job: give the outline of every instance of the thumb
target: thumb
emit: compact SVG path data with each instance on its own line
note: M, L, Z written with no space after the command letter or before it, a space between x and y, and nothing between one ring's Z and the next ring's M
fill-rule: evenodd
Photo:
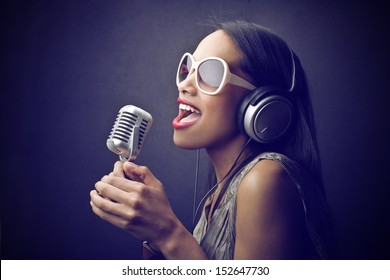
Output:
M123 162L122 161L119 161L115 162L113 170L110 174L111 175L119 177L124 177L123 164Z
M148 186L156 187L161 185L160 181L155 177L148 167L144 166L140 166L135 164L131 162L125 162L123 166L123 169L126 175L127 176L132 180L140 182Z

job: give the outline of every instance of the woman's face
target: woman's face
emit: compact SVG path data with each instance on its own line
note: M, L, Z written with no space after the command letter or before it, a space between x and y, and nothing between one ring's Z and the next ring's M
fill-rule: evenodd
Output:
M197 88L195 80L195 72L191 72L185 80L180 83L178 87L179 93L178 104L179 102L179 113L172 123L174 128L174 143L181 148L192 149L220 147L238 137L244 137L239 132L237 121L237 109L240 102L248 90L234 85L228 84L216 95L208 95L203 93ZM195 61L213 56L223 58L229 66L231 72L249 81L248 76L243 73L239 66L243 53L237 48L232 40L224 31L219 30L212 33L202 40L193 54ZM193 113L189 115L188 111Z

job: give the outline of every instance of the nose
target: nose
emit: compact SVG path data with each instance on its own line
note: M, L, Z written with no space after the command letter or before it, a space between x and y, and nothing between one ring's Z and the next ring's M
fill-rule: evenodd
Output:
M196 82L196 77L194 69L192 69L190 73L187 75L186 79L185 79L178 84L178 89L179 93L186 94L195 95L197 91Z

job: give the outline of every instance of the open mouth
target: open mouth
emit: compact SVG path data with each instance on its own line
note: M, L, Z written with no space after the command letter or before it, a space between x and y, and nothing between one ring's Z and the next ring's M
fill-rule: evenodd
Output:
M172 124L174 128L184 128L189 126L193 124L198 120L199 120L201 116L201 112L195 107L187 102L180 99L178 99L179 107L179 112L178 116L174 119Z
M179 104L179 110L180 108L179 116L181 116L181 118L179 122L191 122L195 120L199 119L200 115L200 111L188 105L184 104L180 103L182 104Z

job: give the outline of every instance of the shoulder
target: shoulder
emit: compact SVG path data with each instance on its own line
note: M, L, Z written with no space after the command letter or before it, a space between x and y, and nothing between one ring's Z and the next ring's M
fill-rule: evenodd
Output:
M294 183L283 167L277 162L273 160L260 160L245 176L238 187L237 194L237 208L238 214L242 219L242 215L253 218L261 223L276 223L296 218L303 213L303 208L298 190ZM272 220L268 219L272 216Z
M268 159L264 159L257 162L249 172L245 175L240 184L238 190L238 195L247 193L252 194L274 194L288 192L296 192L293 182L281 164L273 160Z
M276 160L260 160L245 176L238 187L237 194L236 231L237 236L235 254L235 258L295 258L299 252L299 245L301 244L298 240L303 237L304 221L304 213L303 208L297 188L283 167Z

